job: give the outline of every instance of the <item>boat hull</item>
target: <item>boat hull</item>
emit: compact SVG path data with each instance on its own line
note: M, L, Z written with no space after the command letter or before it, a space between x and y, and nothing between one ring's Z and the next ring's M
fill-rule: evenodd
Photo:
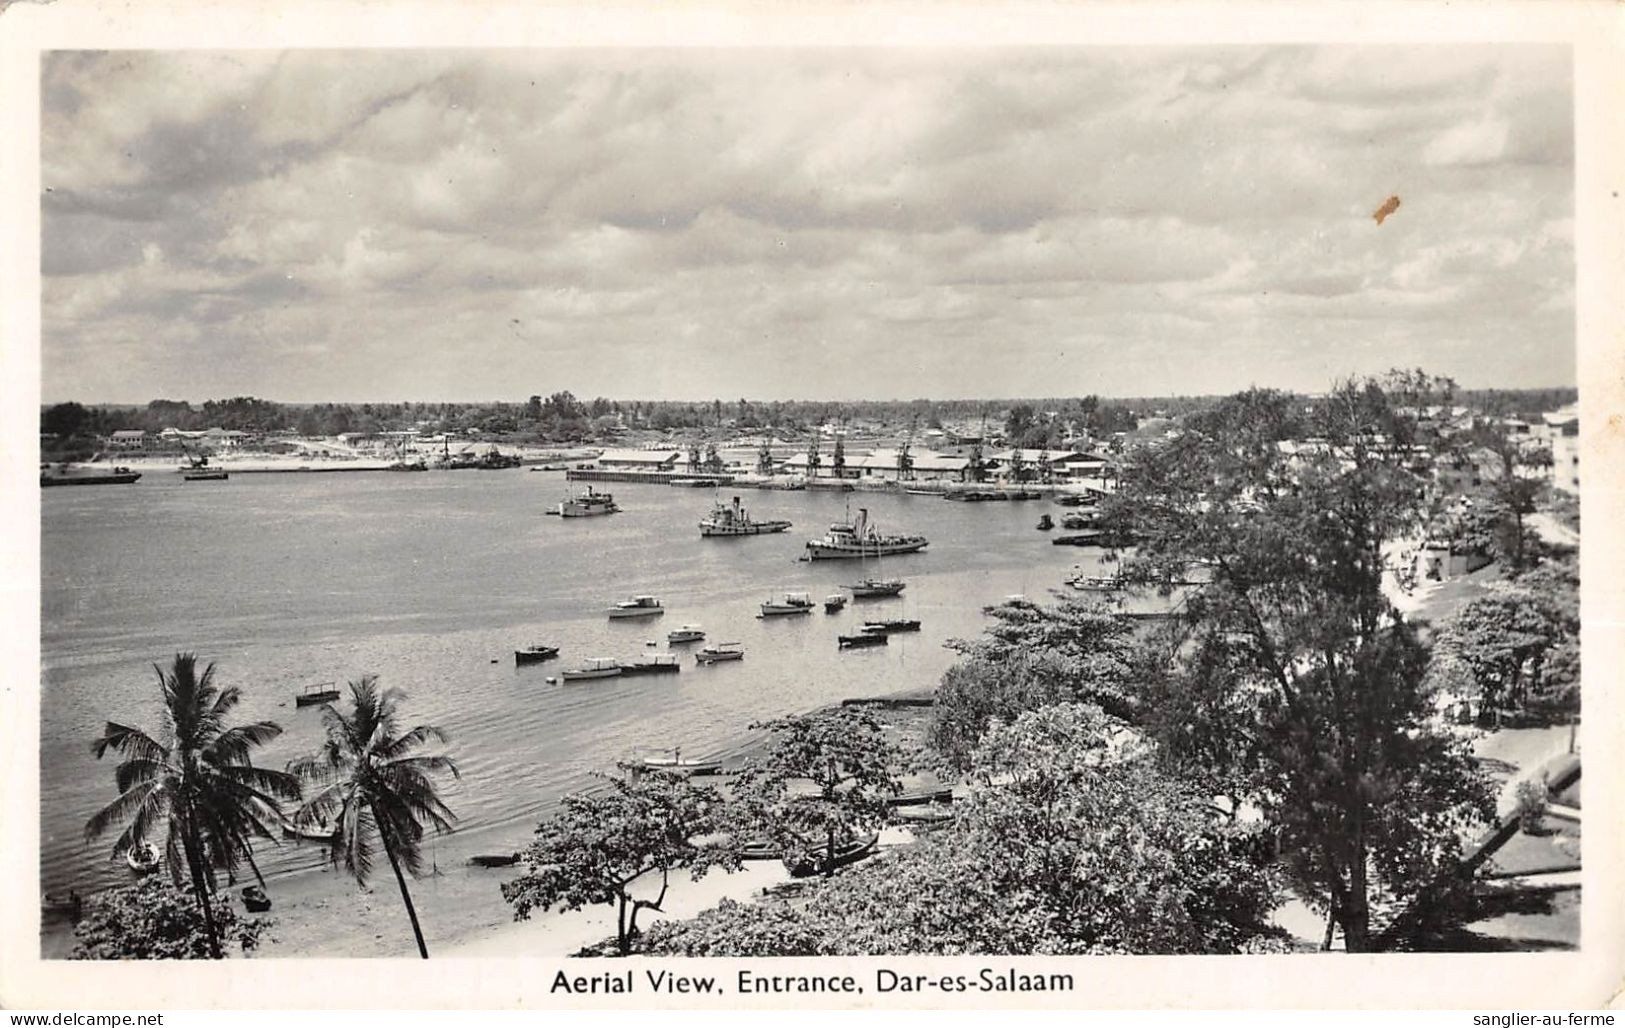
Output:
M587 669L572 669L561 672L560 677L566 681L590 680L614 677L618 677L624 672L620 666L609 668Z
M895 542L882 541L859 544L844 544L819 541L811 541L806 544L808 558L812 560L847 559L865 559L919 552L929 545L927 540L919 539Z
M611 609L606 612L609 619L627 619L646 618L663 616L664 612L663 608L647 608L645 609Z
M554 658L558 655L559 649L550 647L542 650L516 650L514 655L516 665L525 665L539 663Z
M751 536L784 532L793 527L791 521L755 523L745 525L713 525L703 522L699 524L701 536L707 538L719 538Z
M48 487L90 485L131 484L141 478L141 473L137 472L65 475L41 475L40 484L42 488Z

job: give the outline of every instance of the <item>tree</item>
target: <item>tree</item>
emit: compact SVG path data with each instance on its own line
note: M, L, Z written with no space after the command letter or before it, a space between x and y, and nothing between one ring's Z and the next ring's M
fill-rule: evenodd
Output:
M696 843L695 839L712 831L720 797L711 789L698 787L681 773L622 764L623 777L598 775L609 787L603 794L566 796L559 813L537 826L537 840L525 851L526 873L501 887L504 898L515 907L515 920L527 920L532 911L558 906L570 911L594 904L607 904L617 908L617 950L625 956L638 934L637 920L641 910L661 911L673 870L687 869L696 881L716 865L737 869L739 859L723 847ZM650 875L659 875L660 890L653 900L633 895L633 886Z
M267 720L228 728L225 720L242 699L237 687L217 688L212 662L198 674L195 653L177 654L168 673L154 664L163 700L164 742L139 728L108 722L91 749L98 760L111 750L124 756L115 773L120 796L87 821L86 837L97 838L115 825L125 825L113 848L118 857L143 844L167 821L165 861L172 878L179 883L184 866L215 958L221 956L217 915L212 900L215 869L233 870L244 859L252 865L251 838L272 838L272 826L278 824L277 801L299 798L299 782L287 773L253 766L250 751L281 734L281 727Z
M762 833L783 848L787 864L812 860L826 877L834 872L836 851L851 837L884 824L888 810L885 798L902 791L891 770L896 754L877 721L865 712L843 707L802 716L789 717L752 725L752 730L764 730L772 734L763 757L749 761L737 777L736 795L742 830ZM812 791L799 787L799 783L810 783Z
M372 870L375 844L381 846L394 872L421 957L428 959L425 941L402 869L417 877L423 870L421 845L426 822L438 832L450 831L457 817L440 798L432 777L444 773L459 775L454 761L442 754L416 753L428 743L446 744L450 737L439 727L420 725L401 732L398 712L405 695L394 689L379 690L375 674L349 684L351 704L348 714L330 703L321 706L326 741L318 754L295 761L289 768L320 787L294 818L303 825L322 823L336 826L330 846L330 859L364 885Z
M57 436L63 440L90 432L94 422L94 414L79 403L68 402L51 406L45 409L41 417L41 432Z
M1260 832L1219 819L1204 796L1149 766L1135 751L1133 736L1094 707L1058 704L991 727L973 765L984 785L957 807L954 821L906 849L888 852L790 900L768 899L749 906L726 904L690 922L658 924L645 941L644 952L694 956L953 954L1215 953L1249 951L1280 934L1267 923L1275 897Z
M1245 762L1226 771L1226 780L1262 808L1281 833L1283 855L1307 898L1327 909L1352 952L1369 948L1373 898L1391 906L1413 896L1454 860L1461 831L1489 812L1489 792L1463 747L1433 727L1422 681L1428 651L1383 594L1384 544L1416 530L1422 520L1422 483L1411 467L1415 424L1394 410L1377 383L1349 381L1316 406L1303 429L1295 400L1285 394L1251 389L1183 419L1180 434L1135 452L1107 512L1108 523L1133 532L1142 542L1123 570L1130 578L1167 582L1198 566L1207 577L1189 617L1207 655L1223 644L1224 675L1191 674L1187 650L1172 655L1168 688L1196 685L1218 693L1192 702L1217 720L1204 731L1227 731L1245 742ZM1152 723L1172 748L1181 744L1166 722ZM1301 431L1318 441L1305 447L1282 446Z
M1096 703L1117 716L1128 716L1134 708L1133 676L1134 647L1131 623L1100 604L1069 599L1048 608L1025 600L1013 600L987 610L993 620L979 640L949 643L966 657L946 673L936 693L927 739L952 768L965 769L990 720L1010 720L1029 710L1064 701Z
M86 900L84 912L74 928L75 942L72 959L101 960L124 959L218 959L216 937L234 939L244 954L257 947L259 936L273 924L268 918L238 919L228 903L214 913L212 924L201 917L197 901L162 875L152 875L133 883L108 890Z
M1531 692L1542 692L1544 665L1549 654L1577 635L1577 615L1571 622L1558 604L1523 585L1499 584L1461 606L1442 628L1440 649L1466 665L1476 686L1483 714L1498 716L1502 708L1521 709Z

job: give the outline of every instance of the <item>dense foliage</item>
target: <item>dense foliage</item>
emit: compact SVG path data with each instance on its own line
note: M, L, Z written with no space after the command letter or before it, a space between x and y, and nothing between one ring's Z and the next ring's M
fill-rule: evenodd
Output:
M1351 952L1370 946L1374 901L1383 913L1411 899L1452 864L1463 832L1490 811L1488 789L1462 746L1435 726L1422 682L1429 652L1383 593L1386 545L1420 529L1425 519L1425 484L1414 469L1415 428L1375 382L1349 382L1315 407L1305 427L1318 444L1304 450L1284 446L1301 414L1287 396L1250 390L1184 420L1180 434L1133 454L1109 516L1141 540L1125 571L1148 582L1182 577L1195 566L1206 576L1199 602L1188 606L1189 643L1172 652L1159 701L1201 715L1199 730L1160 716L1147 721L1170 757L1184 764L1230 759L1216 783L1257 806L1279 833L1283 856L1302 894L1329 911Z
M216 951L215 937L234 941L244 955L254 949L271 920L257 917L238 919L228 903L215 907L212 925L203 919L197 899L171 883L164 875L153 874L133 884L113 888L87 899L82 916L75 926L74 959L104 960L127 959L208 959L225 955Z
M844 707L752 725L771 734L764 755L749 761L736 778L733 833L740 842L759 837L774 841L789 864L810 864L828 875L834 871L836 851L852 838L884 824L888 810L886 798L901 791L894 776L897 754L874 717L862 711Z
M924 836L918 844L845 871L797 896L750 905L724 904L693 921L655 925L642 946L645 952L692 956L943 954L1220 953L1258 948L1279 935L1266 925L1274 894L1265 867L1268 855L1258 835L1232 826L1203 798L1134 754L1133 738L1092 706L1058 705L1022 715L1013 724L994 723L972 763L981 784L950 825Z
M611 905L617 910L617 947L625 955L638 933L637 918L643 910L661 911L673 870L687 870L695 880L717 865L735 869L739 859L719 843L703 844L695 840L714 831L719 798L713 790L695 785L682 773L623 765L624 777L601 776L608 788L599 794L566 796L559 813L538 825L535 842L525 851L526 872L501 886L503 896L514 908L515 920L526 920L534 910L575 910L593 904ZM652 898L636 895L637 884L652 876L658 877L659 891Z

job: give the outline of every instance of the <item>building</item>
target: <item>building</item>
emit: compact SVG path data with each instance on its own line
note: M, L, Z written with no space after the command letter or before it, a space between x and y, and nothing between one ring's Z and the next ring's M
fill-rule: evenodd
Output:
M1551 481L1554 487L1573 494L1579 494L1579 420L1577 404L1571 404L1543 415L1543 433L1549 440L1552 458Z
M686 465L686 456L682 450L668 448L654 449L612 449L605 449L598 459L599 466L606 468L623 468L631 470L660 471L672 471L681 464Z
M142 430L120 430L112 433L109 439L109 444L113 447L121 449L136 449L144 447L146 443L146 433Z

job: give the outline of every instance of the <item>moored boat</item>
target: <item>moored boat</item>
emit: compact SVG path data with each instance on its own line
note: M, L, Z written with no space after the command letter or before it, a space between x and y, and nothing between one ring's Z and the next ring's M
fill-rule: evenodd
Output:
M854 597L859 599L888 597L895 596L901 593L905 587L905 582L897 579L883 580L868 578L848 586Z
M671 673L678 673L680 669L677 654L651 654L620 665L622 675L633 675Z
M824 537L806 542L807 559L855 559L912 553L924 549L930 542L922 535L888 535L880 533L869 520L867 508L859 508L858 517L849 523L832 524Z
M476 866L490 868L512 866L518 863L521 858L521 854L517 852L503 854L477 854L469 858L469 864Z
M66 463L41 465L40 486L44 487L133 483L141 478L141 474L121 465L110 468L73 465Z
M668 632L667 637L668 644L677 644L701 641L705 639L705 632L699 625L685 625L678 629Z
M1055 523L1049 514L1043 514L1040 518L1036 526L1039 531L1047 531L1053 529Z
M807 877L856 862L870 855L876 848L878 841L878 833L869 834L855 838L836 848L832 858L821 850L798 860L784 860L786 867L792 877Z
M290 838L326 842L330 842L337 831L335 825L323 818L309 818L301 819L296 815L294 819L283 819L282 826L283 834Z
M687 758L681 757L681 747L671 751L671 755L649 756L642 758L641 765L646 768L675 771L696 775L718 774L722 768L721 760Z
M615 503L612 494L605 492L597 492L589 485L584 493L572 497L560 503L557 510L559 515L566 518L600 516L619 512L621 508Z
M660 616L664 615L664 609L659 599L650 595L638 595L618 602L606 610L607 616L612 619L642 618Z
M855 648L882 645L887 645L888 637L886 633L878 633L865 632L855 635L838 635L838 649Z
M515 651L515 664L522 665L537 663L554 658L558 655L560 648L538 644L534 644Z
M718 503L710 514L699 522L701 537L738 537L783 532L793 526L788 520L775 520L757 521L751 518L748 512L741 504L740 498L735 496L731 505Z
M865 621L862 627L863 632L873 634L886 634L900 632L912 632L920 630L921 624L918 619L903 619L899 618L876 621Z
M826 596L823 602L824 609L826 613L835 613L843 609L847 601L845 595L837 593Z
M296 707L300 707L331 702L339 699L340 693L335 682L325 682L305 685L295 699Z
M744 653L739 643L723 643L703 648L695 653L696 663L709 664L720 662L742 660Z
M215 469L206 469L202 470L191 470L182 472L183 481L221 481L229 479L229 474L225 470Z
M599 657L588 659L586 663L578 667L565 669L559 673L564 681L587 680L620 676L624 672L620 662L611 658Z
M125 854L126 862L131 871L138 875L145 875L157 870L162 862L162 857L158 846L151 842L142 842L131 847Z
M814 606L807 593L786 593L782 599L766 601L760 605L761 618L794 615L810 613Z

